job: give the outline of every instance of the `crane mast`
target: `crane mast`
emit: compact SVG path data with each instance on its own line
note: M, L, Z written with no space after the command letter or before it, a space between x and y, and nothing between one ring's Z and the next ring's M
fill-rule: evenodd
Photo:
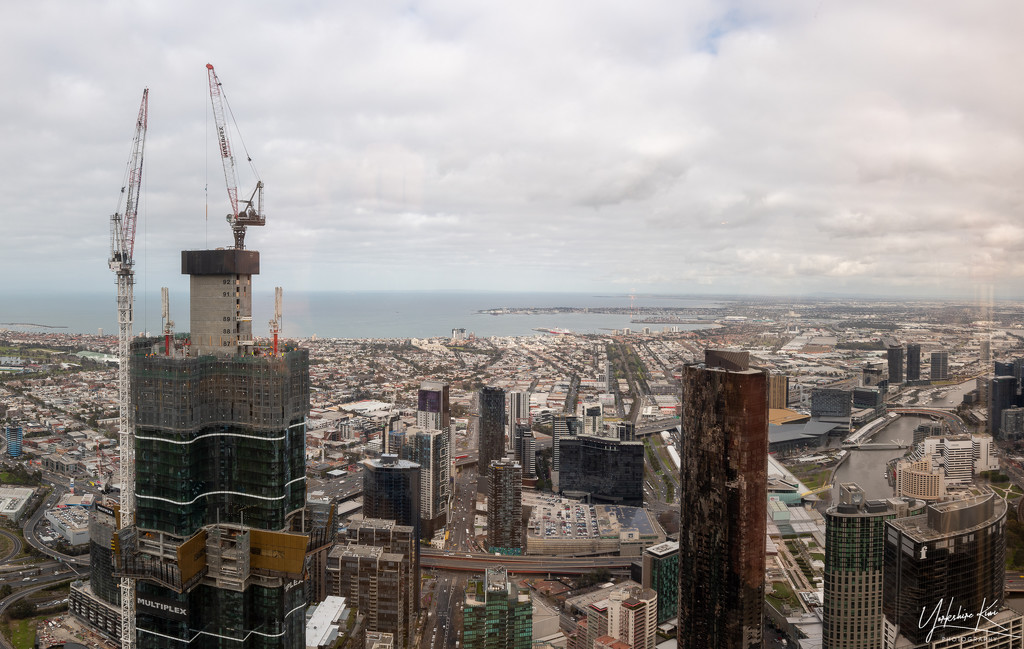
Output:
M229 139L226 119L229 109L221 84L212 64L207 63L207 67L212 109L216 126L219 148L231 210L226 218L232 229L236 249L244 249L244 239L247 225L260 226L265 225L265 217L263 209L263 183L259 178L255 188L247 200L239 200L237 187L238 183L234 157ZM251 158L247 158L251 165Z
M120 529L130 528L134 523L135 501L135 471L134 420L130 403L131 393L129 366L133 319L134 245L148 115L148 88L143 91L125 183L122 187L117 210L110 218L111 242L109 267L116 274L117 284L118 336L118 360L119 442L120 456L119 477L121 484L121 495L118 525ZM134 581L123 575L119 584L121 600L121 649L134 649L136 640ZM125 201L121 212L121 198Z

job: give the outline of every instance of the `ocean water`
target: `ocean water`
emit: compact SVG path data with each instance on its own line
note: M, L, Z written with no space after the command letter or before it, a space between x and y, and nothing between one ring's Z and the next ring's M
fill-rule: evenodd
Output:
M559 328L581 333L600 333L627 327L636 329L645 325L631 324L629 316L589 313L499 315L480 314L481 310L509 307L630 307L630 297L626 295L575 293L518 293L443 291L433 292L394 291L370 292L290 292L286 289L283 296L283 333L285 337L401 338L412 337L447 337L453 328L464 328L480 337L537 335L535 328ZM116 297L113 290L109 294L73 295L0 295L0 327L20 330L96 333L101 327L106 334L116 334ZM134 332L157 334L161 328L161 305L159 293L146 294L136 291ZM701 298L665 296L637 296L633 303L638 306L694 307L713 306L719 302ZM256 336L266 336L273 309L273 294L256 292L253 301L253 331ZM178 331L188 330L187 295L170 295L172 319ZM61 328L47 329L9 323L26 323ZM701 325L680 325L680 329L698 329ZM649 325L657 332L665 325Z

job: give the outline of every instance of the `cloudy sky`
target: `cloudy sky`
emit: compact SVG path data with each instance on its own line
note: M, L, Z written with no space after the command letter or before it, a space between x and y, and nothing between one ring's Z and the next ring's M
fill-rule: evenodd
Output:
M1008 1L986 3L805 0L775 2L671 1L482 2L475 0L340 2L9 2L0 4L0 235L5 291L110 291L108 218L117 204L143 86L150 88L149 132L136 248L140 283L176 285L181 249L231 245L226 189L214 139L205 64L214 64L266 189L267 227L250 229L246 244L262 251L262 283L294 289L466 289L804 294L818 291L922 295L1024 295L1022 195L1024 158L1020 28L1024 23L1024 4ZM242 165L239 193L250 191L256 180Z

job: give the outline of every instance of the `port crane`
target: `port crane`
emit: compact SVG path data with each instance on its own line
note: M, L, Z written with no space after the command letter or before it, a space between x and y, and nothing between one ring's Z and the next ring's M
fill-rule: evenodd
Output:
M129 367L133 320L134 246L148 116L148 87L143 92L129 160L116 212L110 217L110 248L109 267L117 276L118 342L118 377L119 427L118 436L120 457L119 472L121 491L118 526L121 531L134 526L135 498L135 471L134 420L130 403L131 391ZM135 596L134 582L130 577L122 576L119 583L121 604L121 649L134 649L136 643Z
M257 173L257 184L249 198L240 200L238 196L238 183L234 157L228 135L226 117L230 112L230 108L224 95L221 83L215 72L213 65L208 63L207 67L211 101L217 133L220 154L224 172L228 195L232 212L225 216L232 229L236 250L244 249L244 239L247 226L265 226L265 215L263 209L263 183ZM247 159L255 174L255 168L252 164L252 160L246 152Z

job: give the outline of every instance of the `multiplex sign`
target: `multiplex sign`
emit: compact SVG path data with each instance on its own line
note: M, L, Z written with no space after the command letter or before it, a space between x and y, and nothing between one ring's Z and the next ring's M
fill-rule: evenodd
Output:
M136 599L137 603L137 610L149 612L158 617L181 621L187 621L188 615L188 611L187 607L180 603L160 598L138 596Z

